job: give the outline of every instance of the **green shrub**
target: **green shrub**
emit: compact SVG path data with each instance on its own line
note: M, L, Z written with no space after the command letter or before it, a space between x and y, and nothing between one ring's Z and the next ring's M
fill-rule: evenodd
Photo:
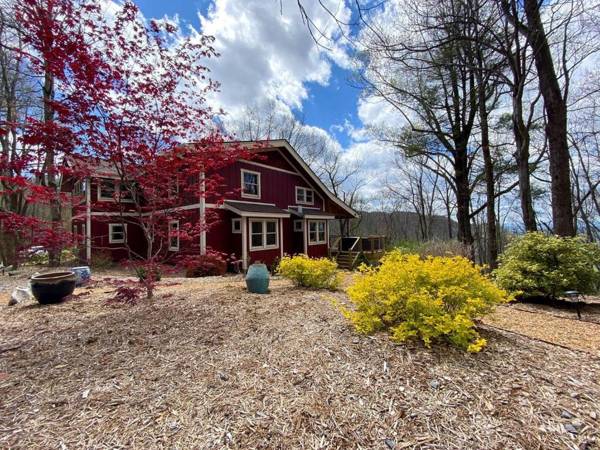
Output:
M96 250L92 253L91 266L95 269L108 269L114 266L114 263L110 251Z
M284 256L280 261L277 273L283 277L291 280L298 286L322 289L336 289L340 283L340 279L336 262L327 258L310 258L304 255L291 256Z
M135 266L135 272L140 282L147 280L149 270L152 275L153 281L160 281L162 277L162 273L159 267L153 267L150 269L144 266Z
M414 337L422 339L426 346L430 346L433 341L443 339L470 352L479 352L486 344L485 339L481 338L475 329L474 320L490 312L497 305L509 301L508 295L482 274L480 267L463 257L429 257L425 259L416 254L406 254L394 249L382 258L380 267L375 269L363 266L354 282L348 289L348 294L356 309L343 308L343 312L351 321L359 332L369 334L379 331L388 331L394 341L402 342Z
M499 267L494 273L497 281L500 286L520 297L542 296L553 298L559 297L569 290L576 290L585 294L596 293L600 285L600 273L598 269L600 262L600 248L597 244L589 243L580 237L568 238L548 235L538 232L533 232L514 239L499 258Z

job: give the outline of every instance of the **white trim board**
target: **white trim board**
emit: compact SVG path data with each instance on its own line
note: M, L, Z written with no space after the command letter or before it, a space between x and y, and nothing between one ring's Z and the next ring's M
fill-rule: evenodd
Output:
M303 176L298 172L280 168L257 162L244 159L240 159L239 162L252 165L270 170L277 171L289 174L296 175L300 177Z

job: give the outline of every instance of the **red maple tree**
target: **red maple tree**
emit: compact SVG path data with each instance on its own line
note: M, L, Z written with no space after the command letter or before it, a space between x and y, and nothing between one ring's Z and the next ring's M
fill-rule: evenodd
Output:
M207 103L206 96L218 89L218 84L211 80L205 62L216 55L211 37L199 34L183 35L174 24L166 20L146 22L134 4L126 1L110 18L106 18L97 0L25 0L19 8L19 17L28 32L32 63L42 73L50 72L60 88L60 94L47 99L53 115L27 124L24 134L29 143L38 145L42 157L56 162L59 150L63 160L78 162L62 165L46 164L41 175L47 176L59 173L64 177L101 176L95 167L107 167L120 183L110 212L124 224L139 227L147 242L144 253L124 244L130 257L150 275L145 277L147 294L151 298L157 266L169 259L168 247L170 238L175 236L182 242L199 242L198 236L210 226L211 214L204 221L193 218L190 211L182 207L185 202L211 197L211 202L220 202L218 169L248 155L240 146L227 144L219 126L218 116L222 111L213 111ZM50 201L65 202L59 189L49 185ZM169 229L169 223L177 219L181 225L177 230ZM128 196L127 202L120 201L123 194Z

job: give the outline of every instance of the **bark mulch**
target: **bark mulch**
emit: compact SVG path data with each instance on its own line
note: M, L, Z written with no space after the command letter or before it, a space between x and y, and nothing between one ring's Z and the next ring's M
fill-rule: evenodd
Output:
M294 289L288 282L274 280L271 294L259 296L246 293L239 278L201 280L170 280L152 302L144 301L134 307L107 307L110 288L76 291L87 294L48 308L29 304L0 308L0 448L149 448L247 449L251 448L476 449L574 449L597 448L600 437L600 359L588 353L574 351L494 329L482 330L490 345L482 354L470 355L444 345L429 350L419 344L395 345L384 335L369 337L356 335L328 299L333 296L343 300L343 295Z
M584 351L600 357L600 324L562 315L548 309L529 309L518 304L513 306L505 306L497 308L495 312L484 319L484 323L506 330L522 334L537 339L576 350Z

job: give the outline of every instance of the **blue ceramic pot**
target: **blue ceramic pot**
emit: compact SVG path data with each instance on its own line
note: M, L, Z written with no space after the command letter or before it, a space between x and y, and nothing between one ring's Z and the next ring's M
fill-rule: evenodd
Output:
M82 266L78 267L74 267L70 269L75 273L76 277L76 286L81 286L85 284L90 281L91 275L91 271L89 267L87 266Z
M253 293L264 294L268 293L269 282L270 280L270 275L268 270L265 264L252 264L248 269L247 273L245 278L247 287L249 292Z
M76 276L73 272L58 272L36 275L33 276L30 281L32 294L40 304L44 304L57 303L63 300L67 296L72 294L75 288Z

